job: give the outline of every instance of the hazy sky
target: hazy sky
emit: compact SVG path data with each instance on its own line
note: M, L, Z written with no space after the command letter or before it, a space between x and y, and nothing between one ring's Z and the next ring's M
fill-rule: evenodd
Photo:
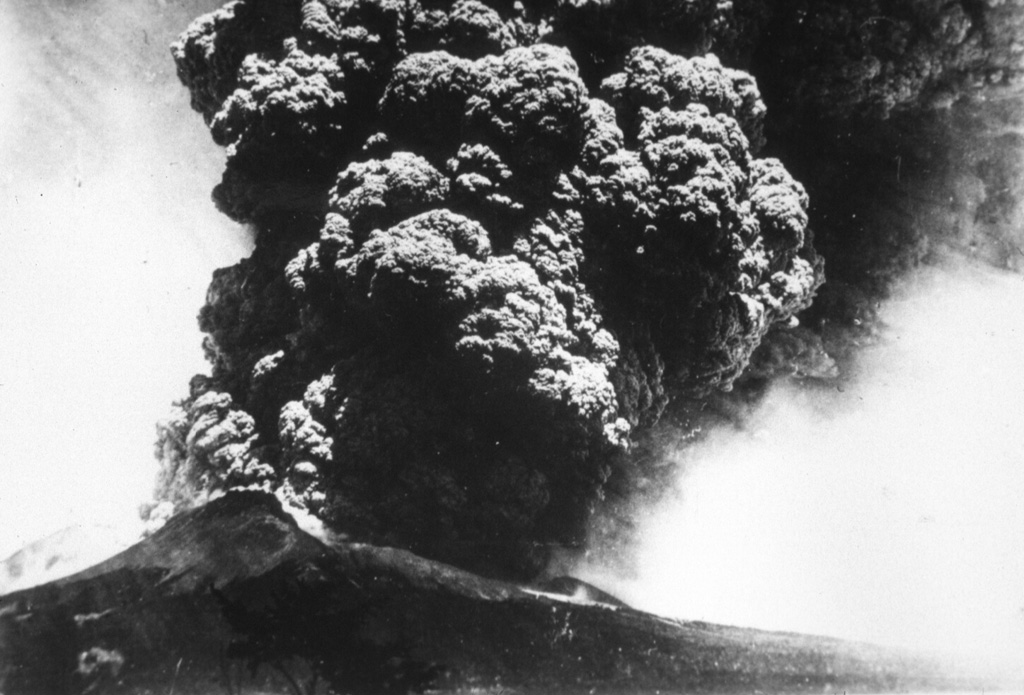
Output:
M0 379L0 558L34 539L73 523L132 523L154 484L154 423L168 411L170 402L186 393L189 376L205 368L195 319L213 268L233 263L246 252L246 234L215 211L208 193L219 178L222 158L175 76L168 44L193 16L220 3L146 0L0 0Z

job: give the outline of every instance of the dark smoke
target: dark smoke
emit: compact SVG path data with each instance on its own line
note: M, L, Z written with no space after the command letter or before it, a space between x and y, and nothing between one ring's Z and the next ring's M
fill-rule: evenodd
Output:
M777 378L797 379L813 388L841 388L853 377L858 349L880 340L879 309L904 275L952 250L1016 270L1019 263L1020 112L1022 3L1018 2L646 1L539 3L355 0L237 1L197 20L172 47L180 77L228 161L213 198L223 213L255 229L253 256L216 273L200 317L213 374L193 379L188 396L161 429L160 513L186 507L231 487L263 487L349 537L395 545L491 574L530 578L564 552L580 553L588 534L601 546L631 545L632 509L637 500L655 501L674 471L662 455L665 443L743 418Z
M633 475L629 450L674 396L695 397L732 386L767 330L807 306L821 281L821 264L810 243L804 189L775 158L758 158L766 112L754 80L709 56L690 59L651 45L622 45L609 65L579 64L568 46L577 41L575 10L482 4L473 0L428 6L366 2L233 3L193 24L173 48L180 75L217 142L227 147L227 169L214 195L222 211L258 230L254 256L216 274L200 319L214 373L196 380L178 415L161 430L164 470L159 496L179 507L231 486L266 486L343 534L390 544L491 573L529 578L545 566L553 548L580 546L593 509L608 489ZM541 41L551 23L559 42Z

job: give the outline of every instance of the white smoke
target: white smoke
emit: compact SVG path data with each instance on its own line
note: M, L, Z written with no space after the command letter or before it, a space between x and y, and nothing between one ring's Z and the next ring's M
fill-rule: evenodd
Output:
M860 354L858 375L847 385L828 391L792 383L776 385L740 428L711 432L703 442L672 453L679 468L679 494L643 514L638 566L634 578L615 577L598 565L585 568L583 577L616 592L635 607L682 618L837 636L899 646L991 657L1016 665L1024 652L1024 278L962 263L928 269L905 281L894 299L882 307L883 341Z
M70 525L101 524L129 527L137 523L137 506L151 494L156 467L153 455L154 425L183 394L191 374L206 370L195 319L213 268L232 263L248 251L246 233L217 213L208 197L222 167L222 155L207 136L201 118L189 110L187 91L177 84L167 44L198 13L221 4L215 1L168 4L157 0L68 2L44 1L0 4L0 162L0 443L0 558L31 541Z

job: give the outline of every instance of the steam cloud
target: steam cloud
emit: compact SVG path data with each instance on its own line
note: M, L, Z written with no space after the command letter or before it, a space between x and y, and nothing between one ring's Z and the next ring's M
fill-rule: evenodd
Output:
M878 343L857 355L855 377L834 388L789 381L775 384L761 402L728 426L711 430L702 441L665 452L678 472L676 493L654 508L639 511L639 546L630 573L609 574L609 563L597 562L582 570L584 578L615 589L625 600L651 611L686 618L824 634L978 656L1016 665L1024 648L1024 522L1020 499L1024 486L1024 441L1021 403L1024 381L1018 359L1024 344L1024 279L956 259L908 277L880 310L884 326Z

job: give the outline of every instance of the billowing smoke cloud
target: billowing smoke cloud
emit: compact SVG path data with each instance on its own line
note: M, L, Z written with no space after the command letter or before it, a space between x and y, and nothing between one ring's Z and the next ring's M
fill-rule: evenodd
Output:
M1018 3L927 3L649 2L638 15L630 3L410 3L241 0L195 21L173 47L179 75L228 160L214 199L223 212L258 229L254 255L216 273L200 318L213 377L195 379L174 416L161 427L159 500L180 510L230 487L264 487L353 537L392 544L487 572L528 578L552 558L552 547L580 545L589 515L604 499L610 527L628 528L628 518L615 518L632 492L655 488L668 469L653 457L666 431L715 401L728 408L755 398L775 374L848 384L858 346L879 339L877 309L901 275L934 252L929 242L971 247L979 234L1006 227L1003 188L1019 176L990 137L988 154L933 150L969 131L971 107L1020 87L1020 52L1000 24L1021 24ZM936 205L909 206L905 199L947 195L950 172L965 166L979 189L953 204L955 222L973 215L984 223L926 234L906 218ZM704 51L763 72L767 98L780 108L773 126L755 80ZM775 150L806 175L815 202L778 159L759 157L768 132ZM834 270L816 307L806 310L822 279L818 239ZM999 120L983 105L979 120ZM737 386L735 398L713 395Z
M210 209L209 189L221 165L222 154L205 144L203 131L182 102L167 47L172 36L204 3L90 1L0 3L0 120L0 372L0 557L27 543L70 524L138 525L137 506L151 496L155 466L153 459L154 426L189 375L204 368L194 316L213 268L233 261L247 249L246 234Z
M462 0L434 5L296 0L271 5L253 0L230 4L196 21L173 47L180 75L216 141L227 148L227 167L214 195L222 211L259 229L253 256L216 274L202 315L213 379L193 379L189 397L162 431L161 500L182 508L230 487L263 486L355 538L408 547L429 556L498 575L530 578L543 568L554 547L582 544L588 517L612 481L627 476L634 437L657 420L671 395L694 396L732 385L769 328L807 306L823 276L807 229L806 192L777 159L761 157L765 111L754 79L711 56L690 59L651 45L619 45L615 63L594 66L587 50L570 50L576 39L573 8Z
M702 439L665 452L678 471L676 492L654 508L641 511L633 576L609 574L599 563L586 568L584 576L608 586L638 607L678 617L842 636L876 642L1013 659L1024 653L1024 420L1024 372L1019 365L1024 343L1024 278L956 261L909 276L880 311L884 326L877 344L858 353L855 377L830 387L792 381L775 384L760 404Z

